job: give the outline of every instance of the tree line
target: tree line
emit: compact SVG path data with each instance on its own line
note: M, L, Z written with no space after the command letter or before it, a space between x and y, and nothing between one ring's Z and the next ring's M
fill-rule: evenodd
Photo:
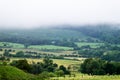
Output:
M88 58L90 59L86 59L81 65L80 68L80 72L85 73L91 75L111 75L120 74L120 62L107 61L96 58Z
M49 72L50 74L50 71L53 75L53 76L57 75L58 76L62 76L66 74L70 74L70 72L66 67L62 65L58 66L58 64L52 62L54 61L52 60L47 57L43 59L43 62L38 62L36 63L34 62L30 64L28 62L26 59L22 60L19 60L13 61L9 64L12 66L14 66L26 72L33 74L40 74L44 72Z

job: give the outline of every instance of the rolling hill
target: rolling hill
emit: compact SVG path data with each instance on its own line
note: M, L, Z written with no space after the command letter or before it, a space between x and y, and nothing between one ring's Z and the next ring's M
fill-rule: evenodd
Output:
M39 45L37 44L48 45L52 45L50 44L57 42L55 43L71 42L87 41L91 42L92 40L93 42L97 40L100 41L116 44L119 44L120 42L119 40L120 38L119 34L120 35L119 31L120 33L119 25L85 25L83 26L64 26L63 28L63 26L48 28L40 28L30 29L26 30L28 29L23 30L22 28L21 30L15 29L17 30L13 29L7 30L3 29L3 31L1 28L0 33L0 41L6 42L10 42L26 44Z
M28 44L26 43L31 44L44 44L42 45L47 44L51 44L53 41L53 43L55 42L59 42L59 43L63 41L74 41L79 39L84 40L85 40L90 37L83 34L80 32L67 29L64 29L60 28L62 29L54 28L37 28L39 29L25 30L0 30L0 41L7 42L21 43L25 44L23 43Z

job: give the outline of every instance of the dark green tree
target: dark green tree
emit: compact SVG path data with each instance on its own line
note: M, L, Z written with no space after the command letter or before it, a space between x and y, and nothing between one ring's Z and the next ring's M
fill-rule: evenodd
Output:
M14 66L27 72L31 72L31 68L33 68L28 64L27 60L24 59L24 60L13 61L10 65Z
M3 54L3 55L8 57L10 54L8 50L5 50Z
M117 68L115 64L111 62L107 62L105 65L104 71L105 69L106 74L110 74L110 75L118 73L116 72Z
M24 52L22 51L20 51L16 53L16 56L19 57L24 57Z
M91 59L87 59L81 64L80 71L83 73L91 74L96 75L101 75L105 74L105 72L103 68L104 68L104 64L105 62L99 59L95 59L89 58Z
M64 73L65 74L70 74L70 71L66 69L66 66L65 68L62 64L59 68L60 71L61 69Z

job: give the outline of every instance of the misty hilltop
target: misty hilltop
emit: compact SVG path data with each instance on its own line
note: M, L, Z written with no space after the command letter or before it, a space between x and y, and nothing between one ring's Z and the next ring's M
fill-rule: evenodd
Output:
M91 25L75 26L71 26L67 25L61 26L57 26L45 28L41 28L27 29L9 29L11 30L7 29L4 29L0 30L0 41L8 42L12 42L26 44L26 43L29 44L54 44L54 42L59 43L64 41L65 42L72 42L89 41L87 42L91 41L96 42L94 41L99 41L104 42L111 43L115 44L120 43L119 38L120 40L120 38L119 34L120 35L119 31L120 33L119 25L110 25L103 24L99 25Z

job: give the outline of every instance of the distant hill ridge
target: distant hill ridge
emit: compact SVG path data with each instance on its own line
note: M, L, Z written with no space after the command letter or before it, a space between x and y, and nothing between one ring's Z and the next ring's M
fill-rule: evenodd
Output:
M11 42L22 43L39 44L44 43L48 44L48 42L53 41L57 41L55 40L60 41L73 41L73 42L80 39L83 40L87 40L85 39L92 38L97 39L105 42L118 44L120 43L119 38L120 40L120 32L119 34L120 30L119 25L107 25L103 24L105 25L91 25L75 26L76 27L72 26L63 26L48 28L40 28L25 30L19 29L21 30L16 29L18 30L13 29L15 30L10 29L12 30L4 30L6 29L0 30L0 41Z

